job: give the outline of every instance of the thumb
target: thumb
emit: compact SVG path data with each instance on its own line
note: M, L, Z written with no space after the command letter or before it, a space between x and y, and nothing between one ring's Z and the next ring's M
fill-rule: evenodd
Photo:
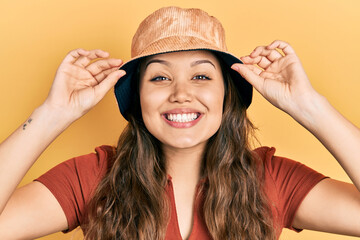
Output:
M112 87L116 84L119 79L125 75L126 75L126 72L123 70L118 70L111 73L102 81L97 85L94 88L96 98L96 102L99 102Z
M250 69L252 68L256 68L256 67L252 65L248 65L236 63L232 65L231 68L236 71L247 81L256 89L260 92L259 90L262 88L264 80L257 74L254 72L258 69Z

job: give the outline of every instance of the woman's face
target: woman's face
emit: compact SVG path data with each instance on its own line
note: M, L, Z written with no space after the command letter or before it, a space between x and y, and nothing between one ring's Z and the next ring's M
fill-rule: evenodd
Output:
M180 148L204 147L208 139L218 130L221 123L224 97L224 86L222 73L220 65L216 57L210 51L184 51L171 53L161 54L149 57L142 62L140 70L140 101L143 120L149 132L163 144L163 147Z

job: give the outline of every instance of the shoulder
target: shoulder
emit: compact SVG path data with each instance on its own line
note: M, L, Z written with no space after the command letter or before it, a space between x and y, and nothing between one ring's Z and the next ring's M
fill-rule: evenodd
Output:
M83 180L92 178L102 177L107 171L111 166L116 153L115 147L107 145L101 145L103 146L96 147L94 152L83 155L78 156L67 160L68 161L63 162L56 166L47 173L54 175L66 175L71 178L79 178L79 180Z
M105 175L111 167L116 154L115 148L107 145L103 145L95 148L95 152L75 157L59 164L38 178L36 180L41 182L49 188L55 190L52 192L60 192L67 191L70 193L78 192L86 197L90 195L97 186L97 185Z
M253 154L256 159L263 165L265 171L265 175L268 174L272 175L272 177L276 177L277 176L273 176L278 174L285 173L284 174L290 171L292 172L296 170L297 173L302 173L306 174L309 171L314 171L303 164L301 163L285 157L275 155L276 149L273 147L262 146L253 150Z
M263 166L265 178L267 177L272 179L273 182L277 185L286 183L290 183L290 182L294 184L301 179L304 181L309 181L315 179L323 178L324 176L316 171L301 163L285 157L275 155L276 148L272 147L260 147L253 150L254 155Z
M279 198L293 197L295 193L300 195L301 199L313 186L326 177L315 170L301 163L285 157L277 156L275 154L276 149L273 147L261 147L252 151L255 157L262 166L264 179L264 184L268 195L276 196Z
M263 186L273 212L275 219L280 222L280 226L292 229L292 222L298 207L309 191L320 181L326 177L323 175L301 163L285 157L276 156L275 153L276 149L273 147L261 147L253 150L253 155L263 167L263 173L264 179Z
M116 154L116 148L112 146L107 145L103 145L95 148L95 152L84 155L79 156L74 158L69 161L70 164L74 164L77 169L79 170L88 172L90 174L96 174L97 171L100 175L105 171L105 172L112 166L113 160Z
M72 160L76 162L84 162L91 163L97 165L107 164L111 158L115 156L116 152L116 148L112 146L108 145L103 145L96 147L94 152L79 156L75 157L69 160Z
M255 156L256 157L262 161L265 162L263 161L269 160L274 156L276 149L273 147L262 146L257 148L252 151Z
M89 184L91 188L96 188L97 185L106 174L112 166L116 155L116 148L112 146L107 145L103 145L95 148L95 152L73 158L69 163L73 165L72 170L76 172L76 176L78 177L80 182Z
M37 180L43 182L58 183L74 185L76 183L93 187L92 185L97 183L107 172L111 167L114 159L116 155L116 148L112 146L106 145L101 145L103 146L96 147L94 152L72 158L57 165L41 176Z
M95 148L95 152L72 158L56 166L35 180L40 182L50 190L61 206L67 218L69 227L68 231L74 229L83 222L86 210L86 206L91 198L94 191L101 180L111 167L116 154L116 150L113 146L103 145Z

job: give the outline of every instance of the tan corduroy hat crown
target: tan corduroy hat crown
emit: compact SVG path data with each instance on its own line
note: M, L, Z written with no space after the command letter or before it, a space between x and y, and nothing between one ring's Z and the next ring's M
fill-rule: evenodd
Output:
M131 55L131 59L120 68L125 70L127 74L119 80L115 86L115 93L121 113L127 119L126 115L131 105L132 97L136 92L134 81L139 81L135 78L138 65L141 59L147 56L170 52L194 50L209 50L215 53L226 65L238 90L239 95L246 107L250 105L252 97L252 86L237 73L230 68L233 63L242 63L238 58L227 52L225 40L225 32L220 22L214 17L202 10L193 8L189 9L185 9L177 7L165 7L154 12L141 22L132 40Z

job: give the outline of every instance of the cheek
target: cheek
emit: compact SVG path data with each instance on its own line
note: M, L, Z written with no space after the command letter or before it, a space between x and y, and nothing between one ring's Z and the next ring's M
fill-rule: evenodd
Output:
M146 125L147 120L153 118L151 117L158 116L160 113L160 108L161 104L165 101L166 97L165 94L162 94L158 92L160 91L148 90L140 90L140 101L142 116L145 123Z
M224 93L224 89L223 85L218 85L215 87L211 87L213 88L202 92L201 97L202 100L209 109L209 111L211 114L215 114L220 116L221 119L223 109Z

